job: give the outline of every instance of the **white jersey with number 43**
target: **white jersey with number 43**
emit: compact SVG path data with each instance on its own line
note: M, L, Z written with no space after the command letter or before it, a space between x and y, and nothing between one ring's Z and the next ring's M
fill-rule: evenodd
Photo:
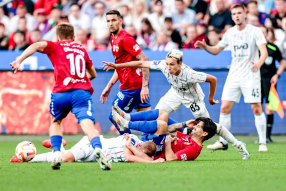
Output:
M259 50L258 46L262 44L266 44L265 38L260 28L247 24L245 28L241 31L237 30L237 25L227 30L222 39L218 44L221 48L229 47L232 53L232 60L229 73L229 77L237 79L247 79L260 78L260 71L256 72L251 72L252 62L256 63L259 59Z
M175 92L179 94L182 98L189 100L192 102L201 102L203 101L205 96L199 84L197 83L201 83L206 81L206 74L204 73L195 71L188 66L184 64L182 64L180 73L178 76L170 74L166 65L166 60L162 60L158 61L152 61L149 68L157 70L161 70L171 85L174 91Z

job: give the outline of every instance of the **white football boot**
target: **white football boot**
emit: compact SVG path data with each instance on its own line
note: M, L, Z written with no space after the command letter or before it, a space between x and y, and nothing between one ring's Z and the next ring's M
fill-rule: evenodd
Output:
M269 150L268 149L266 145L264 144L260 144L259 146L259 150L257 151L261 152L265 152Z
M250 158L250 156L246 148L246 144L243 142L239 141L238 145L237 146L236 148L235 146L236 149L239 153L243 160L246 160Z
M128 129L129 128L128 125L129 121L128 121L122 117L114 110L112 110L112 120L117 124L120 131L124 131Z
M111 167L111 162L107 160L103 153L102 152L100 148L95 148L94 153L94 155L102 170L111 170L112 166Z
M119 115L128 121L130 121L131 117L129 116L131 115L125 112L121 109L117 106L119 105L114 105L113 108Z
M61 166L62 162L62 156L61 152L56 153L58 152L55 153L56 156L52 162L51 164L51 168L54 170L59 170Z

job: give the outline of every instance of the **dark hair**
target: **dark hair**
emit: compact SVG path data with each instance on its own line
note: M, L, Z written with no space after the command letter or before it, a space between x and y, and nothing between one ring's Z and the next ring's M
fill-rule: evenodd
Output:
M116 15L121 18L122 18L122 17L119 11L117 10L111 10L107 12L106 15Z
M42 32L38 29L35 29L31 32L40 32L40 33Z
M184 3L184 1L182 0L175 0L175 2L180 2Z
M171 17L165 17L164 22L173 22L173 21Z
M156 153L157 149L156 144L154 142L148 141L146 143L145 141L142 145L142 149L145 150L145 154L146 154L151 157Z
M196 118L196 123L199 123L201 120L204 124L203 127L203 131L208 133L208 135L204 137L204 140L202 141L205 141L211 138L216 134L217 126L210 118L202 117Z
M235 4L231 6L231 10L237 8L241 7L245 12L246 10L246 8L244 4Z
M214 28L210 30L209 29L208 33L213 32L217 33L215 34L220 34L219 30L216 28Z
M146 24L147 25L148 25L147 33L150 35L154 32L154 30L150 22L147 18L143 18L141 22ZM144 33L141 29L141 35L144 36Z
M73 3L69 6L71 7L75 5L79 7L80 10L80 5L77 3Z
M61 22L63 23L59 23L56 28L56 35L58 35L61 41L62 40L72 40L74 36L74 29L73 25L69 24L71 23Z
M252 3L253 3L257 5L258 5L257 1L255 0L251 0L246 4L247 6Z
M14 35L17 34L22 34L24 37L25 33L23 31L19 30L17 30L14 34Z
M155 5L157 5L159 2L162 6L163 4L162 0L156 0L154 4Z

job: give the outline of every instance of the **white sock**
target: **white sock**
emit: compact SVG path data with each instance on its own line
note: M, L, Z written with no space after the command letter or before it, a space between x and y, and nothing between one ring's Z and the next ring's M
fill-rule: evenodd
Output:
M261 115L255 115L255 125L258 133L259 139L259 144L266 144L266 118L264 113L259 114Z
M220 137L221 135L220 140L221 142L226 145L228 142L232 144L235 148L238 144L238 140L230 133L228 129L221 125L216 123L217 127L217 133Z
M221 136L219 141L223 143L225 146L228 142L229 141L225 140L227 135L229 134L227 133L231 134L232 138L234 136L229 132L231 125L231 114L226 114L220 113L220 115L219 124L223 126L224 128L225 126L225 130L223 131L226 131L220 134L221 133L216 133ZM227 131L228 133L225 132ZM221 135L222 134L224 135Z
M30 161L28 162L52 162L54 158L54 153L52 152L47 152L49 153L45 153L37 155Z
M61 152L65 152L66 151L62 143L61 146L60 150Z

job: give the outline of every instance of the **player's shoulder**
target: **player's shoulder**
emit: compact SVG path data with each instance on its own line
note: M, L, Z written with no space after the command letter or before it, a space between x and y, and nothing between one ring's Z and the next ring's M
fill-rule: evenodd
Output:
M236 25L226 30L226 33L225 31L224 35L227 35L235 33L237 30Z

